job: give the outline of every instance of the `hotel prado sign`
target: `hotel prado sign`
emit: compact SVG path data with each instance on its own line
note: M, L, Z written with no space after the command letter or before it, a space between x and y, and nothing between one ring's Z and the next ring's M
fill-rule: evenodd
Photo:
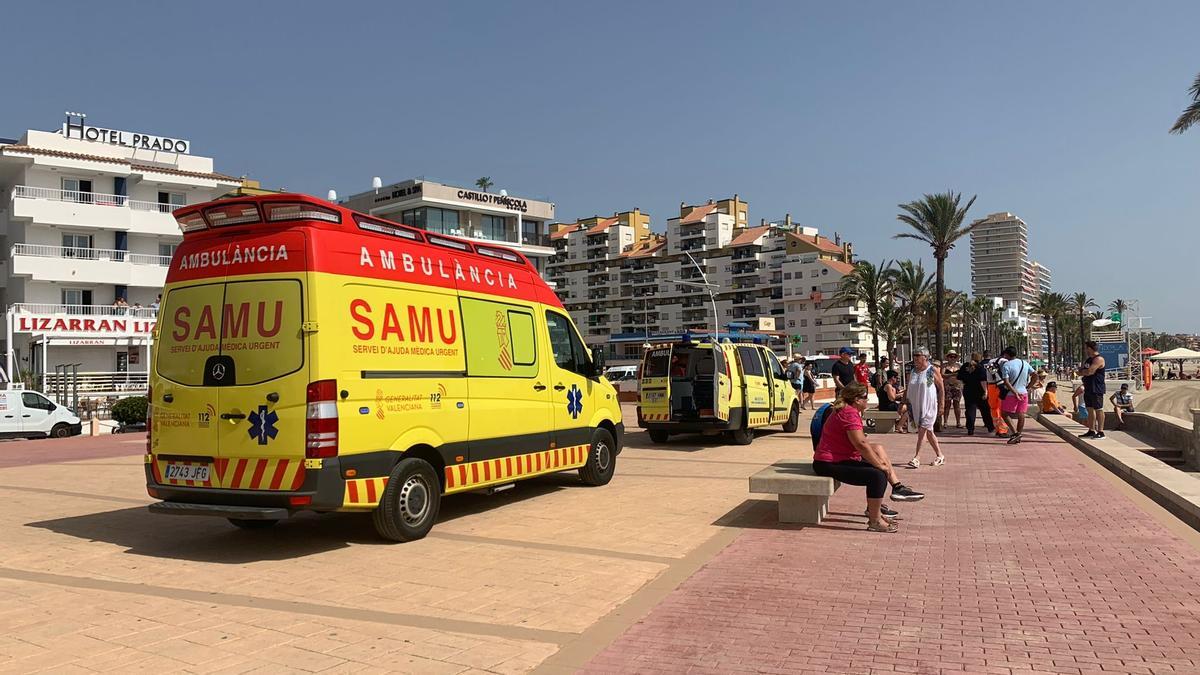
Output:
M135 132L116 130L93 126L86 124L86 115L68 114L61 131L63 137L140 149L186 154L190 154L190 141L181 139Z

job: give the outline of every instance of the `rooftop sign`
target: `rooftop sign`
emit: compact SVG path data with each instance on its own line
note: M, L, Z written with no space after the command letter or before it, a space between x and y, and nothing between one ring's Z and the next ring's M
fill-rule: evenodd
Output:
M190 153L190 141L186 140L148 134L116 130L86 125L86 114L68 112L61 132L64 137L141 149L186 154Z

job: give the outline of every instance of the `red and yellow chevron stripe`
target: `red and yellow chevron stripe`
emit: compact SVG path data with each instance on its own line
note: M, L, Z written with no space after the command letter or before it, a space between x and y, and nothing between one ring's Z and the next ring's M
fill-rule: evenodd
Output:
M297 491L305 481L304 460L255 458L216 458L210 463L199 461L166 461L148 454L154 478L160 484L194 487L216 487L230 489ZM164 480L163 473L167 463L199 466L208 464L210 468L208 481L201 481L172 479Z
M445 494L477 489L491 485L507 483L519 479L581 467L587 462L591 445L578 445L519 455L448 466L445 470Z
M385 477L346 480L343 502L343 508L373 508L378 505L389 479Z
M647 413L643 412L642 417L643 421L657 422L662 421L670 421L671 413Z

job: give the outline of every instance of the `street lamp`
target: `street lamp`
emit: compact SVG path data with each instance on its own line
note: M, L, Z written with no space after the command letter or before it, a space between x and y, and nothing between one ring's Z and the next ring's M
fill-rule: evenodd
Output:
M713 342L719 342L719 327L714 288L719 288L719 285L709 282L703 268L694 259L690 252L684 251L690 261L700 274L701 282L695 282L683 280L676 280L676 283L688 286L704 288L710 296L713 312Z

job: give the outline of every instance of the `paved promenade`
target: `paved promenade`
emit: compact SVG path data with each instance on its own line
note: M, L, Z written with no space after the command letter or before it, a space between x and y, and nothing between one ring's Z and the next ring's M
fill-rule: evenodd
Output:
M778 528L770 516L746 523L744 533L591 662L587 672L941 673L1200 673L1200 557L1194 531L1181 529L1139 496L1093 466L1077 452L1036 425L1018 448L954 435L945 444L947 466L901 471L903 479L929 495L923 503L895 505L905 515L899 535L866 533L862 488L843 487L831 502L831 517L823 526ZM914 436L881 436L896 462L909 458Z

